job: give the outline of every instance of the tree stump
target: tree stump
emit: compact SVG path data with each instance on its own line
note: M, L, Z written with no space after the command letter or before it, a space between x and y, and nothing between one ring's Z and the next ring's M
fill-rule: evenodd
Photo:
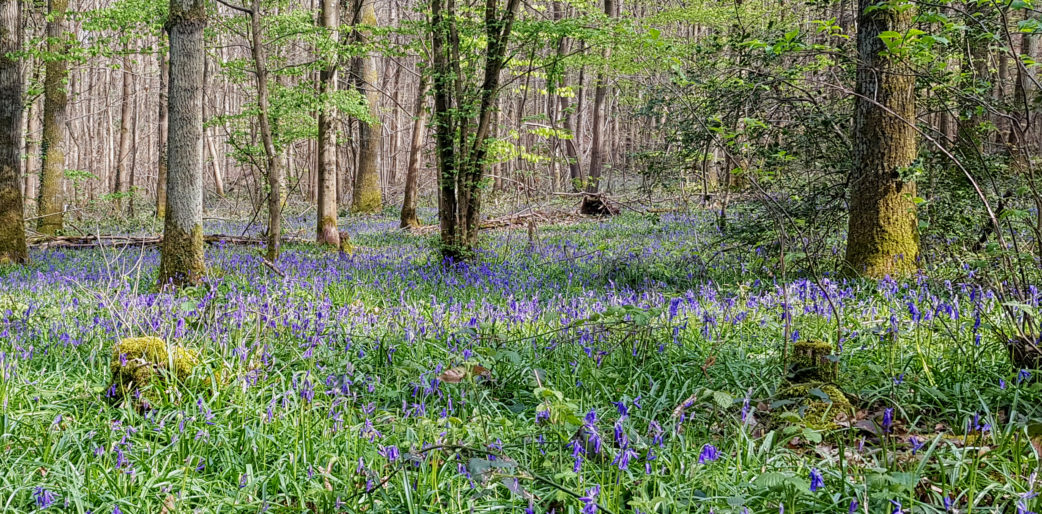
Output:
M156 337L136 337L123 339L113 347L110 367L112 375L112 389L117 396L122 397L150 384L166 375L172 376L179 380L186 380L199 361L197 352L177 346L168 346L163 339Z
M830 343L813 340L797 341L792 348L792 353L787 364L790 383L813 382L821 382L832 383L836 381L838 372L835 360L832 354L833 347Z

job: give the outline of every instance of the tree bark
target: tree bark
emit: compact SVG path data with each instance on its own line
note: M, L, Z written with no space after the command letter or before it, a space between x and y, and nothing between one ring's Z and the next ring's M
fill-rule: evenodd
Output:
M158 157L156 195L156 217L161 220L165 217L167 204L166 200L168 172L167 147L168 141L168 101L169 79L169 63L167 51L162 51L158 57L160 73L158 125Z
M129 172L131 137L130 133L131 99L133 88L133 76L131 68L131 59L125 56L122 71L122 101L120 109L120 119L115 189L115 193L131 193L129 183ZM122 195L117 195L116 204L120 211L124 211L124 204L122 200ZM127 204L133 201L132 195L127 195Z
M21 194L22 154L21 138L23 109L23 77L18 61L8 56L21 50L21 3L17 0L0 0L0 265L11 263L24 263L29 261L24 229L23 199Z
M203 83L204 51L203 32L208 18L203 0L170 0L170 10L167 26L170 44L168 171L167 206L158 281L160 285L172 284L176 286L200 282L205 271L202 220L203 210Z
M267 67L266 52L262 36L260 0L253 0L250 17L251 25L251 51L254 62L257 88L258 122L265 158L265 165L269 191L268 198L267 259L272 262L276 261L280 253L281 230L282 182L282 163L275 145L269 115L270 104L268 86L269 71Z
M907 275L916 269L919 252L919 242L915 209L916 185L903 180L899 174L916 158L915 106L914 77L896 57L887 54L885 45L879 36L886 31L904 32L910 27L912 10L897 11L891 8L878 8L874 0L860 0L857 41L859 54L856 88L856 107L854 125L854 168L851 178L848 239L846 254L846 264L852 272L875 278Z
M50 0L48 6L48 14L46 27L48 55L45 66L44 93L44 111L41 142L42 162L39 192L37 231L46 235L55 235L62 231L64 204L62 189L65 167L65 150L64 135L67 107L67 90L68 70L64 55L68 49L64 32L64 19L69 0Z
M324 65L320 73L320 104L318 118L318 145L317 212L316 242L326 244L339 248L340 244L337 223L338 214L336 181L337 177L336 117L335 104L331 97L337 90L337 60L334 55ZM337 0L321 0L320 23L327 30L332 41L338 41L339 17Z
M421 76L413 111L414 120L407 165L403 203L401 213L400 224L401 228L415 228L420 226L420 222L416 213L417 193L417 187L420 163L420 155L425 137L426 113L426 76L421 70Z
M376 86L379 76L374 56L364 55L356 58L353 66L356 83L359 89L364 95L369 109L370 122L359 122L359 155L352 200L352 211L358 213L376 213L382 208L379 170L382 135L382 125L380 121L378 106L379 96L376 90ZM378 22L373 0L355 0L360 2L357 23L374 28ZM368 38L364 30L356 30L358 42L363 45Z

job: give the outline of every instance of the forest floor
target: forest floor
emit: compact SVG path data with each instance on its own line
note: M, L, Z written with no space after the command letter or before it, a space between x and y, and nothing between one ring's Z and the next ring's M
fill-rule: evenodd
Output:
M29 267L0 270L0 512L48 509L75 512L550 512L563 513L788 512L1025 512L1042 509L1036 477L1042 451L1042 371L1016 368L991 329L1000 320L997 297L966 268L941 266L905 282L848 280L827 276L776 280L766 252L721 243L709 213L622 216L540 227L532 243L523 229L485 232L477 260L448 266L435 255L430 237L400 232L393 217L347 218L342 224L353 237L352 255L288 243L275 272L263 265L256 247L217 244L207 247L208 282L175 295L157 292L153 284L159 255L155 248L36 249ZM131 395L113 389L112 366L127 365L116 343L137 336L158 336L196 356L185 376L158 378ZM783 361L799 343L817 340L831 342L839 377L793 386ZM214 220L209 233L238 233L242 221ZM307 215L287 221L288 232L313 226Z

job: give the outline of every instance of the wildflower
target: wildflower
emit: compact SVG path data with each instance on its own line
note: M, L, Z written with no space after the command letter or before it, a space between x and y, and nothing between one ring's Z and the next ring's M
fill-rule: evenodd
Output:
M56 501L58 495L40 486L34 487L34 497L36 505L40 509L46 509Z
M852 498L848 508L848 514L854 514L857 510L859 506L859 504L856 498Z
M113 513L111 514L123 514L121 510L119 508L117 504L115 507L114 505Z
M825 483L823 477L820 473L815 467L810 470L810 491L815 492L819 489L824 487Z
M599 494L600 486L595 486L586 492L586 496L580 497L579 499L583 504L582 514L595 514L598 508L596 502L597 497Z
M248 479L248 475L243 473L240 477L239 483L238 487L241 489L245 487L247 484Z
M378 451L378 453L388 459L389 462L394 462L399 459L400 455L399 449L396 446L392 445L391 446L387 446Z
M704 464L708 462L716 461L719 457L718 456L718 451L716 447L710 444L705 444L702 449L699 456L698 460L699 464Z
M1007 386L1007 385L1005 380L1000 378L999 380L999 384L1000 390L1005 390Z
M902 509L902 505L900 501L896 500L890 500L890 502L893 506L893 510L892 510L891 514L904 514L904 511Z
M893 422L893 408L886 408L883 415L882 426L883 431L889 433Z
M1032 375L1030 371L1026 369L1021 369L1018 374L1017 379L1017 383L1018 385L1025 381L1029 380Z
M543 421L548 421L550 418L550 412L547 410L540 410L536 412L535 423L539 423Z
M919 441L917 437L912 436L909 438L909 442L912 446L911 451L914 456L926 443Z
M621 418L628 417L628 408L624 402L612 402L617 408L619 414Z
M627 446L617 458L616 458L614 463L617 464L620 470L626 470L631 460L638 455L633 449Z

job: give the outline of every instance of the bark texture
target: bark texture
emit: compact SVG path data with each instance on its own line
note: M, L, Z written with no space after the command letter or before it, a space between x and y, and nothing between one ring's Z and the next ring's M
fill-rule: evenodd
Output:
M426 75L421 76L413 111L414 120L406 173L404 196L400 221L400 228L415 228L420 226L420 222L416 213L417 190L421 151L425 137L426 113Z
M158 161L156 195L156 218L164 219L166 212L166 194L168 175L167 147L168 143L168 101L169 79L169 63L167 54L163 51L158 58L159 60L160 79L158 123Z
M269 112L270 103L268 86L269 72L267 65L266 47L264 45L261 18L262 17L260 0L253 0L250 18L251 22L251 51L254 62L257 90L258 122L265 158L265 169L269 189L267 198L268 208L267 246L266 255L269 261L274 262L280 254L281 231L282 183L283 168L280 155L275 145Z
M169 20L167 26L170 40L168 165L167 209L158 280L161 286L170 283L176 286L200 282L205 270L202 225L203 205L203 76L204 58L203 31L206 24L205 3L201 0L171 0Z
M360 91L365 95L371 121L359 123L359 150L358 165L354 185L352 201L352 211L358 213L376 213L382 208L382 198L379 172L382 131L378 108L379 96L376 87L379 77L375 59L372 55L364 55L356 58L353 66L355 78ZM355 0L362 3L359 7L358 23L370 27L376 27L377 21L374 0ZM364 30L356 31L359 43L365 43L368 37Z
M122 79L122 98L119 134L118 153L116 173L116 193L123 193L127 195L125 204L121 196L117 196L117 205L122 212L125 208L132 213L133 196L129 194L132 188L130 177L131 153L131 143L133 137L130 132L131 120L131 109L133 105L132 95L134 86L134 76L131 68L132 64L130 57L126 57L123 62Z
M327 61L320 73L320 90L322 97L318 119L318 156L316 241L321 244L325 244L340 248L340 239L337 224L337 197L336 180L337 176L336 115L334 104L330 97L337 91L337 62L335 56ZM338 40L339 16L337 0L321 0L320 23L334 41Z
M27 262L28 258L24 227L23 201L21 189L22 157L21 133L23 121L23 78L18 61L7 56L21 49L21 37L20 2L16 0L0 0L0 265Z
M44 109L41 144L42 162L38 202L38 212L37 231L46 235L55 235L61 232L63 228L64 199L62 193L62 184L65 168L65 148L64 135L68 98L66 84L68 77L67 64L63 57L68 47L65 41L64 26L64 19L68 4L68 0L50 0L48 6L48 19L46 27L48 51L49 55L45 65L44 92Z
M914 78L895 56L888 55L880 34L885 31L904 32L910 27L912 10L897 11L889 8L877 8L874 0L859 0L858 62L856 90L857 97L854 127L854 168L851 178L848 239L845 261L852 272L875 278L907 275L916 269L919 247L914 198L916 194L915 183L902 181L901 173L916 157L915 107Z

